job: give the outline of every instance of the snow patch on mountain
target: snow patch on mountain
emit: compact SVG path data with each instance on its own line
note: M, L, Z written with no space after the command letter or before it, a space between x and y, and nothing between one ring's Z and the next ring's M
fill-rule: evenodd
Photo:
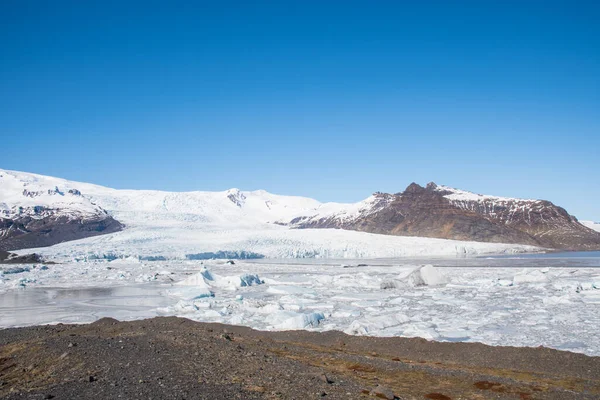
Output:
M598 232L600 232L600 222L590 221L580 221L580 223L589 228Z
M325 203L314 209L312 213L305 212L294 217L291 221L284 221L284 222L290 222L290 225L294 226L300 223L305 223L312 220L325 220L340 223L344 223L353 221L359 218L367 217L383 209L394 200L394 196L389 194L376 193L364 200L356 203Z
M438 185L432 182L427 185L428 189L445 194L444 198L448 199L453 205L461 209L487 215L492 218L496 218L502 220L506 223L512 222L513 218L518 218L522 215L526 215L530 218L532 212L541 212L549 203L541 200L513 198L489 195L483 195L442 185Z
M105 213L103 209L89 199L81 195L81 191L69 182L59 179L4 170L0 170L0 218L12 219L23 215L27 215L35 219L39 219L50 214L60 213L69 219L82 216L97 216Z
M458 201L476 201L480 202L485 201L508 202L536 203L541 200L529 199L524 199L487 195L483 195L459 189L453 188L448 186L435 184L434 182L430 182L427 186L427 189L434 191L448 193L443 196L449 200Z

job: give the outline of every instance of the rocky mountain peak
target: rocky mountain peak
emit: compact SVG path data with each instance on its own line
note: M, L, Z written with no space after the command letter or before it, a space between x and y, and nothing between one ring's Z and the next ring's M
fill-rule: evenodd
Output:
M227 198L233 203L237 206L241 208L244 204L246 199L246 197L240 190L236 188L232 188L227 191Z
M426 188L427 190L432 191L438 188L438 186L435 182L431 181L432 182L427 183Z
M582 225L564 209L546 201L517 199L477 194L458 189L454 189L431 182L424 187L413 182L401 193L395 195L375 194L376 201L368 210L353 214L344 214L342 218L338 216L316 215L298 218L290 223L297 228L332 228L363 231L372 233L405 236L431 237L444 239L467 240L502 243L517 243L557 249L582 250L591 250L600 249L600 235Z
M404 194L416 194L421 193L426 189L414 182L412 182L405 190L403 193Z

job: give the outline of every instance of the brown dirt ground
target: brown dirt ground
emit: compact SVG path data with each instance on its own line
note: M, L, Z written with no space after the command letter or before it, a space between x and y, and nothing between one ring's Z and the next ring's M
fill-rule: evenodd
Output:
M0 330L0 397L8 399L311 399L360 399L377 398L374 388L381 386L401 399L455 400L460 399L600 399L600 358L543 348L493 347L475 343L439 343L420 339L356 337L337 332L313 333L302 331L280 332L261 332L241 327L193 322L182 318L169 317L127 322L105 319L86 325L60 325Z

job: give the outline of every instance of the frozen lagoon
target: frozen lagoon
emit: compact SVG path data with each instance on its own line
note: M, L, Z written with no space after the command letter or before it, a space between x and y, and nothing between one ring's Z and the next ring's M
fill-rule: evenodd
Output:
M164 315L183 316L194 320L243 325L266 330L305 329L317 331L339 330L356 335L389 336L414 336L443 341L475 341L493 345L544 346L600 356L600 252L484 258L333 260L322 259L237 261L232 265L219 261L177 261L141 262L136 259L61 264L42 266L21 266L25 271L10 270L16 266L4 266L0 279L0 327L9 327L51 323L85 323L107 316L127 320ZM432 265L425 280L416 279L413 271L423 265Z

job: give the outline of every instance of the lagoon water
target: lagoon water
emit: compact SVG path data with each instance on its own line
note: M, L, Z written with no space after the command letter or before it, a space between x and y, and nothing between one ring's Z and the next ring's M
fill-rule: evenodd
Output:
M0 275L0 328L55 323L88 323L103 317L130 320L165 315L181 316L199 321L227 323L268 330L303 329L322 331L335 329L351 334L380 336L414 336L447 341L477 341L493 345L535 346L541 345L600 356L600 251L467 258L419 258L334 260L328 259L244 260L232 265L219 261L91 262L49 265L45 268L31 268L24 272ZM446 284L431 286L415 286L409 277L413 270L425 264L434 265ZM263 284L248 286L238 285L243 274L257 274ZM178 283L198 275L198 297L193 286L182 290ZM206 298L207 288L214 296Z

